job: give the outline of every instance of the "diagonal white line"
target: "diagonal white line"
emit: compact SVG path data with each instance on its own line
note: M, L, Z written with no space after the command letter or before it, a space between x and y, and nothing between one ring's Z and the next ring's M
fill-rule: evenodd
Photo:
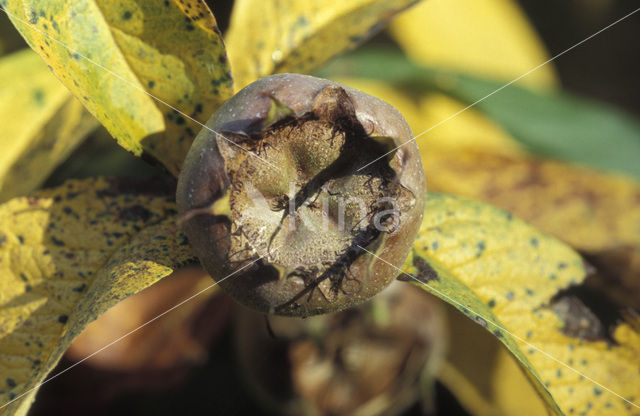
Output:
M431 286L428 286L429 290L432 290L448 300L450 302L466 309L485 320L487 322L507 333L514 338L532 348L561 365L590 381L599 387L613 394L636 408L640 409L640 405L637 404L627 399L621 395L593 379L587 376L581 372L558 359L522 338L500 325L476 312L467 305L463 304ZM427 285L422 282L413 276L376 255L358 244L359 248L377 258L422 285L427 287Z
M243 266L237 270L203 289L198 292L151 319L143 324L121 336L113 341L75 363L64 369L14 398L10 401L0 406L0 410L5 407L38 388L72 369L87 360L112 346L127 337L174 310L188 302L246 268L254 264L269 255L271 251L269 251L255 260ZM280 246L273 250L277 250L282 246Z
M415 136L409 140L363 166L356 170L359 171L367 167L388 155L394 152L405 145L414 141L419 137L425 134L457 116L504 89L523 78L535 71L583 44L638 12L640 8L638 8L615 21L574 45L533 68L516 78L503 85L494 91L481 98L431 127Z
M160 103L173 110L211 132L233 145L243 150L249 154L276 169L282 172L282 169L251 152L234 142L228 139L219 133L163 100L150 93L143 88L124 78L118 74L67 45L63 42L56 39L27 22L1 7L0 10L12 17L16 20L27 26L31 29L43 35L98 67L120 80L141 91Z

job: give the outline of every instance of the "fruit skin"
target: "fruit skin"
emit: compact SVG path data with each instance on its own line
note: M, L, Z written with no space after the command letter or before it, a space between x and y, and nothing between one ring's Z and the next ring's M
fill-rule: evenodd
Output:
M207 126L214 131L225 135L227 141L206 128L200 132L189 152L180 175L176 197L179 211L184 221L183 228L203 266L220 285L238 301L258 311L291 316L307 316L345 309L363 302L387 286L398 274L396 267L401 267L410 250L422 219L426 186L418 149L412 136L409 126L397 110L381 100L359 91L328 80L297 74L279 74L263 78L247 86L229 100L208 120ZM281 268L269 265L270 255L250 265L248 260L236 266L229 261L233 217L229 218L229 212L215 205L212 213L190 215L196 210L205 209L228 194L232 181L228 175L230 171L220 149L229 146L228 139L242 145L238 137L258 131L269 113L275 99L289 108L298 116L313 112L314 101L325 88L330 86L341 87L353 104L357 120L369 136L392 138L394 146L401 146L389 162L384 159L377 162L389 164L395 172L398 183L414 196L412 204L400 214L400 228L384 235L380 241L365 248L377 254L380 259L359 250L357 259L348 268L350 275L357 277L359 284L356 293L339 291L329 298L319 290L305 291L310 285L282 275Z

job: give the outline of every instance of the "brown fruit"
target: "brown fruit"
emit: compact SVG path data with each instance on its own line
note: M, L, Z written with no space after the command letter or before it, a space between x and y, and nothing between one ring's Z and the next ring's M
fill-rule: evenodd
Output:
M261 79L246 87L224 104L209 120L190 150L179 178L177 200L185 231L196 254L212 277L238 301L259 311L292 316L305 316L339 310L361 303L387 286L396 276L410 249L420 224L424 206L425 182L418 150L407 123L395 109L377 98L331 81L295 74L280 74Z
M344 311L305 319L277 316L268 318L242 307L234 311L236 344L239 367L250 389L261 402L276 414L293 415L393 415L400 414L416 401L421 393L430 397L430 386L442 360L446 345L446 332L440 303L421 288L401 282L394 282L384 292L360 306Z

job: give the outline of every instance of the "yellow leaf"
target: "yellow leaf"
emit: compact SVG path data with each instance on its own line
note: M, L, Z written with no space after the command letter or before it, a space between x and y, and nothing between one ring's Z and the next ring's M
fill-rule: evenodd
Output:
M133 187L120 180L91 179L80 181L70 181L61 187L39 192L30 197L16 198L0 206L0 375L0 411L20 415L25 415L39 385L54 367L72 341L86 325L119 301L145 288L173 271L177 267L194 259L183 234L169 231L176 223L175 206L170 197L142 191L140 187Z
M543 231L559 238L578 250L589 255L588 261L600 270L599 277L591 280L591 284L621 305L640 308L640 298L640 183L627 177L594 171L586 168L525 156L507 156L494 153L473 150L466 147L448 149L444 147L425 146L421 144L420 149L430 190L455 193L492 203L530 222Z
M146 153L159 160L173 173L177 175L184 157L201 125L175 111L147 94L151 94L201 123L205 122L218 106L232 94L232 83L223 43L213 16L203 0L175 1L134 1L81 0L58 2L41 2L33 0L1 0L14 24L30 45L51 67L61 81L113 135L121 146L138 156Z
M0 125L2 129L0 133L0 202L16 196L25 194L37 188L42 183L58 164L62 162L90 131L99 124L50 72L38 55L29 49L25 49L0 59L0 79L6 80L0 89Z
M640 207L638 200L640 193L640 183L626 177L603 173L580 167L531 157L511 157L464 149L421 148L424 166L431 190L449 192L487 201L504 209L532 223L543 231L557 236L579 250L594 253L616 247L640 245Z
M478 111L472 108L464 110L465 106L456 100L439 93L432 93L419 98L418 105L419 121L410 125L416 134L424 133L415 139L421 149L433 149L443 147L454 151L464 148L481 150L500 155L523 155L528 154L521 144L507 133L496 123Z
M419 135L415 140L423 151L433 153L436 146L451 150L458 149L462 147L482 150L493 153L509 155L522 155L527 154L523 147L498 125L481 113L471 108L461 112L466 107L458 101L440 93L432 93L419 97L412 97L391 85L374 79L334 77L334 80L380 98L392 105L400 111L411 127L414 134Z
M453 393L456 398L471 414L480 416L501 415L518 415L525 409L528 416L548 415L544 402L536 392L513 355L490 333L464 316L448 304L446 310L449 332L449 347L446 359L438 376L439 380Z
M391 33L408 55L417 62L487 77L508 80L515 79L549 59L545 48L515 1L509 0L433 0L425 2L398 18L390 27ZM555 72L549 63L528 75L521 80L525 84L536 87L553 87L557 85Z
M590 412L600 415L631 414L631 410L639 409L640 378L637 373L640 363L640 333L627 323L619 324L612 335L615 345L603 340L588 340L571 337L561 332L565 323L549 306L551 299L560 290L583 282L585 275L582 259L568 247L504 212L490 206L453 196L430 194L426 204L425 215L413 252L404 267L407 272L424 282L423 287L451 304L492 333L515 355L526 370L534 386L555 414Z
M419 0L345 0L341 1L323 0L304 2L293 0L237 0L234 4L230 28L225 38L229 56L232 65L236 90L241 88L263 76L274 73L294 72L305 73L317 68L331 58L340 53L353 48L377 32L398 13L416 3Z

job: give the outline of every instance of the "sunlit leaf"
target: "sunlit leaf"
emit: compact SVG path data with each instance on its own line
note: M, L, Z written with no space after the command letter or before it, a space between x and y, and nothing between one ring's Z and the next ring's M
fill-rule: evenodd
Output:
M43 182L58 164L62 162L90 131L99 124L50 72L44 62L33 51L26 49L0 59L0 77L3 81L0 91L0 155L0 201L32 191Z
M640 308L640 189L640 182L626 177L603 173L571 165L525 156L509 156L465 148L451 149L444 147L420 146L423 163L431 190L450 192L490 202L530 222L543 231L555 236L588 255L588 261L599 269L600 273L592 282L602 293L606 293L621 305Z
M498 125L483 114L472 108L465 111L441 124L436 128L420 136L417 140L419 147L430 154L439 151L433 147L455 150L461 148L479 150L499 154L513 156L520 156L529 154L522 146ZM397 108L409 124L415 133L423 132L451 115L457 113L465 107L454 99L440 93L430 93L417 97L413 96L405 90L399 89L380 80L357 78L332 77L332 79L380 98Z
M232 94L232 83L223 43L214 18L204 1L150 1L130 0L115 2L104 0L70 0L54 2L33 0L0 0L0 4L7 8L13 23L30 45L51 67L61 81L113 135L121 146L139 156L146 153L162 162L172 173L177 174L193 139L202 126L150 97L149 93L203 124L217 107Z
M506 132L481 113L472 108L465 111L423 135L417 140L430 190L457 194L492 203L530 222L538 228L566 242L588 256L588 261L599 269L598 278L589 282L603 293L607 293L617 304L640 308L640 182L629 178L533 157ZM423 131L465 108L463 104L439 93L432 93L416 98L381 82L366 79L340 78L341 82L382 98L399 109L406 118L414 131Z
M446 307L449 332L448 348L446 360L438 374L438 379L453 393L456 398L471 414L479 416L508 415L518 415L525 409L528 416L541 416L548 415L544 402L536 392L513 355L493 335L461 314L453 306Z
M425 217L412 253L404 269L422 282L421 286L452 305L496 336L520 361L536 388L553 411L556 402L565 414L588 412L600 415L614 415L625 414L639 406L640 379L637 373L640 363L640 333L630 324L620 323L611 334L612 340L580 338L566 334L562 329L572 316L560 316L550 306L550 301L559 291L582 282L585 276L582 259L567 246L543 234L507 213L490 206L453 196L430 194L425 211Z
M92 179L81 181L70 181L61 187L39 192L32 196L14 199L0 206L0 375L0 410L9 414L25 415L39 385L55 366L68 346L84 327L120 300L143 289L172 272L175 268L194 259L184 236L171 230L176 224L175 206L170 197L145 191L146 186L134 186L120 180Z
M320 0L305 2L293 0L236 0L234 6L229 32L225 37L230 61L232 65L236 90L241 88L261 77L273 73L294 72L303 73L312 71L339 53L353 48L376 33L398 13L414 4L420 0L346 0L342 1Z
M405 52L416 62L494 79L510 80L521 76L549 59L549 57L535 31L514 0L431 0L419 5L398 17L390 26L390 32ZM523 78L522 82L535 87L551 87L557 85L553 64L547 64Z
M462 148L458 149L430 148L420 148L428 180L432 191L444 191L488 201L534 224L541 230L555 235L579 250L592 253L617 247L640 245L640 182L621 176L602 173L562 163L529 157L512 157Z
M640 122L623 112L602 103L560 92L537 92L514 85L503 88L504 83L455 73L421 67L411 63L398 53L387 51L364 51L337 60L322 71L322 75L371 78L383 80L420 96L428 92L439 91L470 105L475 103L474 108L487 115L523 145L528 150L538 154L585 164L604 169L623 173L640 178L640 164L637 159L640 152ZM419 135L425 130L433 128L434 133L452 117L457 117L457 113L452 113L435 124L415 133Z

